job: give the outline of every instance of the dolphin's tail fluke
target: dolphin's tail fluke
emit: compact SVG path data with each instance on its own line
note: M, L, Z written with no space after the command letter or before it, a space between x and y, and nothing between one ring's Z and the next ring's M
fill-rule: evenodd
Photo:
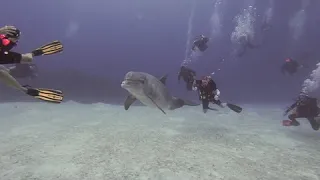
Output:
M178 98L174 98L173 101L173 103L171 107L170 106L170 110L174 110L175 109L180 108L185 105L190 106L196 106L200 105L200 103L196 103L186 100L185 100Z

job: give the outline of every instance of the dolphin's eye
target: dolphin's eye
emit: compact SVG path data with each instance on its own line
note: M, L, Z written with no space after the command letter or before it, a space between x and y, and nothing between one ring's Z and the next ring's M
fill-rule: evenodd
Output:
M145 80L139 80L143 85L145 82Z

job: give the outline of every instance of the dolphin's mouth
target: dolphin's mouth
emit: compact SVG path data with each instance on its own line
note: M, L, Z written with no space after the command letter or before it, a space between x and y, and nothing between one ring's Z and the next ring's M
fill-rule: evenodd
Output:
M122 80L121 87L128 87L134 85L142 84L145 82L143 80L139 80L129 79L125 79L123 82Z

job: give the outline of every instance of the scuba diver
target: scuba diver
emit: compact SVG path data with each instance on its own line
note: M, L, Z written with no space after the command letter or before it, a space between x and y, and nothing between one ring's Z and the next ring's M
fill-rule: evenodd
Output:
M9 67L9 74L16 78L30 78L32 79L37 77L38 76L37 71L38 73L38 69L36 65L34 64L25 63L21 64L21 63L19 64L15 64L15 66Z
M17 43L20 37L20 30L13 26L6 26L1 28L0 29L0 64L10 64L28 63L32 62L34 56L49 55L64 51L63 50L63 46L59 41L55 41L36 49L30 53L22 54L11 51L12 48L17 45ZM33 97L44 101L56 103L61 103L63 99L63 95L61 91L57 90L40 88L33 88L29 86L23 86L10 74L10 70L5 67L0 65L0 80L8 86L12 87L21 91Z
M63 45L58 41L54 41L41 47L34 50L30 53L21 54L16 52L11 51L12 48L16 46L20 37L21 32L16 27L12 26L6 26L1 28L0 29L0 64L10 64L25 63L29 63L33 61L33 57L45 55L49 55L58 53L63 51Z
M198 49L199 51L204 52L208 47L207 42L208 44L209 38L204 36L205 35L200 35L200 37L196 39L193 43L192 50L195 51Z
M318 104L318 100L315 98L310 97L306 94L302 92L301 92L298 98L295 103L288 107L284 114L285 117L290 111L292 111L290 115L288 115L289 120L283 120L283 125L286 126L298 126L301 124L295 119L298 118L307 118L313 130L319 130L320 126L320 122L315 119L319 115L320 111L320 110L317 104Z
M180 71L178 75L178 81L180 82L181 77L183 77L184 82L185 80L186 85L186 89L189 91L193 90L192 89L193 83L196 76L196 72L195 71L191 69L186 67L187 66L181 66Z
M242 108L238 106L231 104L227 103L223 103L219 100L220 92L216 84L211 77L212 76L205 76L200 80L194 80L193 86L193 90L199 92L199 98L202 102L202 104L203 112L206 113L208 109L211 110L217 110L209 107L209 102L216 104L222 108L226 107L225 106L225 105L229 107L232 110L238 113L242 112Z
M252 39L247 35L244 35L240 37L239 40L240 48L237 53L237 57L241 57L246 53L247 49L248 48L253 49L258 47L260 45L255 45L252 43Z
M303 67L303 66L299 64L296 60L294 60L291 58L287 58L284 63L281 67L281 70L282 74L286 74L287 73L291 75L295 74L298 70L299 69Z

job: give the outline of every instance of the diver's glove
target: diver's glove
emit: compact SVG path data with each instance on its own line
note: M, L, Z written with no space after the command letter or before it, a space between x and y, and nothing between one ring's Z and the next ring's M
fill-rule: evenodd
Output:
M7 39L8 39L14 43L15 43L19 40L20 36L20 30L19 30L14 26L5 26L1 28L0 29L0 34L1 34L5 35Z
M220 93L219 89L217 89L214 91L215 94L214 98L217 102L219 99Z
M196 80L193 80L192 89L193 91L197 91L198 89L197 85L196 84Z

